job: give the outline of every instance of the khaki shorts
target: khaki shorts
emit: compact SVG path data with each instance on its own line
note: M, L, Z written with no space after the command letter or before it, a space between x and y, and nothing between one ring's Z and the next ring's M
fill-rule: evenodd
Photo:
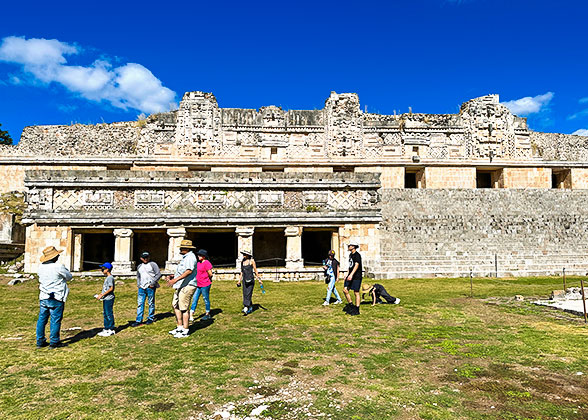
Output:
M174 309L178 309L183 312L188 310L191 304L192 298L197 288L196 286L192 286L188 285L179 290L175 291L172 302L172 306Z

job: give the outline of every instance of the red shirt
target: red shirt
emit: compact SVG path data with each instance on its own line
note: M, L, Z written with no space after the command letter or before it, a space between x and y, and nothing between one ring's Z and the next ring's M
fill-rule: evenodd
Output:
M209 260L205 260L197 263L197 271L196 278L198 287L204 287L208 286L212 283L207 271L212 269L212 265Z

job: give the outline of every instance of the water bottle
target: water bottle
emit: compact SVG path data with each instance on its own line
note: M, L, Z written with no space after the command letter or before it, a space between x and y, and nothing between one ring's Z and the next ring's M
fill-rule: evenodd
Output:
M266 292L264 288L263 284L260 284L260 287L262 294L265 294Z

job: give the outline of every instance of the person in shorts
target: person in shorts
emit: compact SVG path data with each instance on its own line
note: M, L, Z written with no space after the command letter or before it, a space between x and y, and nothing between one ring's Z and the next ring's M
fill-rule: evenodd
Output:
M189 285L194 281L197 272L196 269L197 259L194 250L196 249L191 240L182 240L179 247L182 258L177 267L174 276L170 275L167 280L168 284L175 289L174 295L172 301L172 306L176 314L177 327L169 332L176 338L183 338L188 337L190 312L189 312L191 301L196 289L196 285Z
M343 290L348 303L344 308L345 312L350 315L359 315L360 313L359 308L361 300L360 299L360 293L362 278L362 261L361 256L358 251L359 246L357 241L351 241L348 245L348 249L350 253L349 258L349 264L348 273L345 278ZM352 299L350 295L349 290L353 291L355 295L355 304L352 303Z

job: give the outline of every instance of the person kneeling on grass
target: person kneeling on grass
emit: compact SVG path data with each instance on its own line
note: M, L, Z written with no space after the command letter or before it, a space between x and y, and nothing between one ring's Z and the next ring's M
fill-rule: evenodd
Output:
M114 293L115 285L115 280L111 273L113 267L111 263L107 262L100 266L101 271L106 277L105 281L104 281L101 293L93 296L98 300L103 302L103 309L104 327L103 331L99 332L98 335L103 337L107 337L115 334L115 325L113 309L115 297Z
M175 312L176 317L177 327L168 332L176 338L184 338L188 336L190 315L189 311L191 299L194 294L197 287L195 283L197 259L193 251L197 248L192 245L192 240L182 240L179 247L182 258L176 268L175 275L170 275L167 280L168 285L172 286L175 290L172 302L172 306Z
M372 301L372 305L385 303L392 304L399 304L401 299L391 296L381 284L375 284L371 286L367 284L363 284L361 289L362 293L362 299L365 298L365 294L368 294ZM386 302L382 301L382 297Z

